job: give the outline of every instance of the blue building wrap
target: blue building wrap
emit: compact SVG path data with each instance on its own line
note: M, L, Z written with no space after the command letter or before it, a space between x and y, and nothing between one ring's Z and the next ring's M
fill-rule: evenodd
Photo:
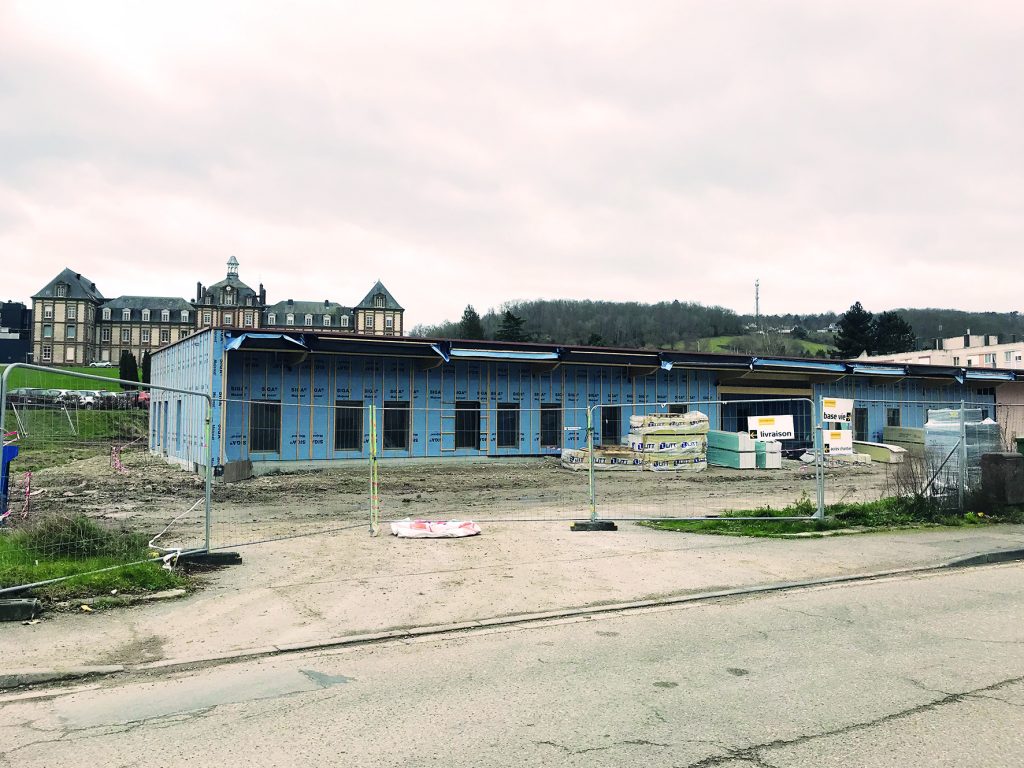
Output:
M384 458L425 458L550 455L587 445L587 412L594 407L594 444L617 444L626 436L630 414L665 410L673 403L706 412L714 429L746 430L745 415L794 414L800 443L811 445L814 420L809 398L838 397L855 399L862 420L860 436L879 441L887 419L898 418L901 426L923 427L928 407L947 407L962 400L995 406L994 388L944 373L904 371L902 376L851 373L848 363L688 355L685 361L665 362L668 354L655 351L573 349L483 342L440 342L428 340L356 338L337 333L249 334L208 328L154 354L152 383L212 394L214 401L210 436L213 461L217 465L246 460L263 469L292 465L315 466L370 456L368 407L375 406L385 435L378 435L378 454ZM204 407L199 398L153 391L150 415L150 450L182 466L205 467Z

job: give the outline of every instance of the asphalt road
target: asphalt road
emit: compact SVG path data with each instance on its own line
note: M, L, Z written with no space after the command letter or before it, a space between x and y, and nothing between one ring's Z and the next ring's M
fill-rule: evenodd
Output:
M729 768L777 766L1024 766L1024 565L1011 564L930 575L491 630L335 651L289 655L174 674L112 678L92 685L0 696L0 765L5 766L359 766L725 766Z

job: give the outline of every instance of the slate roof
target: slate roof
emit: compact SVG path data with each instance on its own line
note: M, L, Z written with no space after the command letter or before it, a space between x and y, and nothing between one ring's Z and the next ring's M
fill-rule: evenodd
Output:
M242 281L235 275L229 275L228 277L207 287L207 291L212 292L217 291L229 285L241 295L256 295L256 291Z
M92 281L80 274L74 272L68 268L65 269L32 297L34 298L58 298L56 294L56 285L61 282L68 285L67 296L59 298L81 299L93 301L103 301L103 296Z
M381 292L385 298L385 309L394 310L404 310L394 298L379 279L370 291L356 307L360 309L370 309L379 308L374 306L374 297Z
M286 301L278 302L265 308L267 313L286 314L290 312L296 314L334 314L339 310L344 313L349 313L350 309L335 302L299 301Z
M183 298L174 297L128 296L121 296L104 302L102 308L111 310L111 319L102 322L114 322L123 321L123 315L122 310L126 309L130 310L129 322L142 320L142 310L149 309L151 313L149 322L160 323L160 314L162 310L168 310L171 314L168 322L181 323L180 313L183 309L189 311L189 323L194 319L194 307Z

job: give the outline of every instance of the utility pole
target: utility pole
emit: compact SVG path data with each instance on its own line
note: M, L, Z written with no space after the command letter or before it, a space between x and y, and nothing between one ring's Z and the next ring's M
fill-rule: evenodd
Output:
M759 300L759 279L755 279L755 323L759 331L760 329L760 323Z

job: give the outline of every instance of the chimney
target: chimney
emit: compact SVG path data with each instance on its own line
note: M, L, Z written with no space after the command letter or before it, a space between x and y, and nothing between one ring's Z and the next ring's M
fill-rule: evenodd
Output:
M259 285L259 296L258 300L261 305L266 305L266 294L264 286L261 282Z
M293 304L293 300L289 298L286 303L290 306L294 305Z
M75 276L77 280L81 280L81 274L77 272Z

